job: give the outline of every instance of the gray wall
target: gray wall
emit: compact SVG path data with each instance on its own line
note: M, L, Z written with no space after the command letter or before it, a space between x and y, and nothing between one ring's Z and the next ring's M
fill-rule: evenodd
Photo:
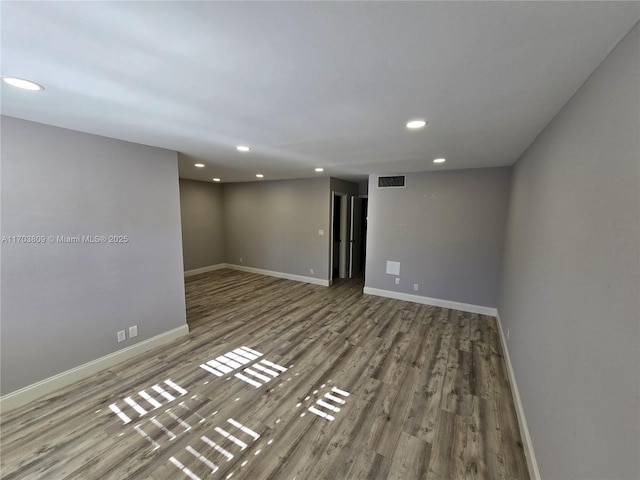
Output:
M407 174L406 188L377 188L377 175L370 176L368 195L369 201L366 271L366 287L386 290L487 307L496 307L501 273L501 258L509 193L510 169L506 168L460 170ZM385 273L387 260L401 262L400 285L394 283L395 276ZM412 290L414 283L419 285L419 291Z
M9 244L2 244L1 360L2 394L6 394L141 341L186 324L181 247L177 160L175 152L138 145L2 116L1 173L1 235L127 235L130 242L123 244ZM116 331L138 324L139 337L117 344Z
M368 180L358 181L358 186L359 190L358 193L360 196L364 196L368 195Z
M238 183L223 184L225 256L227 263L296 275L328 279L328 254L330 195L328 178ZM317 234L320 229L324 230L324 236ZM314 268L314 274L309 273Z
M515 165L505 253L504 285L499 310L504 329L510 329L509 350L542 479L640 479L639 457L640 447L640 350L640 227L640 30L637 25L609 56Z
M180 201L182 228L183 261L185 271L224 263L224 250L222 185L191 180L180 179Z
M333 177L330 177L330 190L337 193L345 193L356 196L359 195L360 187L358 183L348 181Z

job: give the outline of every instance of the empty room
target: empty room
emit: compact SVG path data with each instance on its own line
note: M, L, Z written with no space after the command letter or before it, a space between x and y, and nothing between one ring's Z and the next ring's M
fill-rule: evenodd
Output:
M177 1L25 2L0 0L0 476L1 480L115 479L162 480L451 479L639 480L640 466L640 1L524 2L249 2Z

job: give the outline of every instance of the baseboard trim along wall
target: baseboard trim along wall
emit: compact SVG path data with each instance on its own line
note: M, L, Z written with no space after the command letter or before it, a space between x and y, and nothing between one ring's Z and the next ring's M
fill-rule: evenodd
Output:
M390 298L440 307L491 316L496 316L497 310L494 308L439 299L422 296L403 293L369 287L364 287L363 293L366 294Z
M223 263L186 271L184 272L184 276L188 277L226 268L241 271L269 276L318 285L327 287L330 285L328 280L317 278L291 274L286 273L255 268L242 265Z
M220 264L212 265L200 268L189 270L184 272L184 277L188 277L196 275L222 269L227 268L227 266L224 262Z
M323 279L298 275L290 274L281 272L266 270L234 264L225 264L227 268L246 272L253 273L285 279L328 287L330 282L326 279Z
M541 480L526 419L518 388L510 358L505 336L501 325L499 313L496 311L496 318L502 347L506 364L514 402L525 455L531 480Z
M134 357L151 349L168 343L189 333L188 325L181 326L136 344L61 373L6 395L0 397L0 411L5 412L26 404L66 386L81 380L119 363Z

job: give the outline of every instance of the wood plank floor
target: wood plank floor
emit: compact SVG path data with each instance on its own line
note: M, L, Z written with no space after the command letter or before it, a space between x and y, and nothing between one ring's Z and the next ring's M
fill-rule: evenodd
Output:
M494 318L362 294L362 284L348 280L328 288L229 270L221 270L187 279L187 314L192 333L167 346L158 348L31 404L3 415L1 427L1 479L249 479L332 479L529 479L496 325Z

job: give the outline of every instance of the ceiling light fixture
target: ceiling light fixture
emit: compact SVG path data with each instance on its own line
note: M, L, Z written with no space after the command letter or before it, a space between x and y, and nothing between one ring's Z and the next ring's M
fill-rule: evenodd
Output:
M222 180L219 178L213 178L213 181L215 182L219 182Z
M433 163L438 164L443 163L447 160L444 158L437 158L433 160Z
M236 149L241 152L248 152L250 151L250 147L246 146L237 146Z
M262 174L256 174L256 177L258 178L262 178L265 176Z
M408 122L407 121L406 127L410 129L418 129L422 128L426 126L427 122L423 120L413 120Z
M40 91L45 90L43 86L36 83L28 80L15 77L2 77L2 80L6 83L12 86L26 90L33 91Z
M323 172L324 170L324 168L320 167L316 168L315 167L315 172Z
M204 164L200 163L196 163L195 165L194 163L195 167L200 168L204 168L205 166Z

